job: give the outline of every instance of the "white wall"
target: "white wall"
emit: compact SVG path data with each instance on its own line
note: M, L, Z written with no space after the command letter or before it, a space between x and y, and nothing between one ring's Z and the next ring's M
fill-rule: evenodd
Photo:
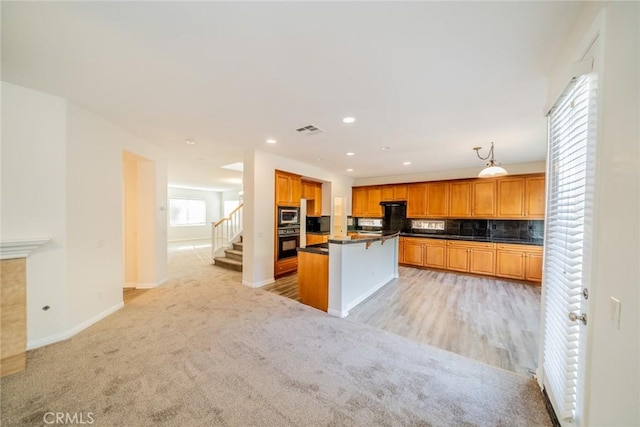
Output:
M331 187L330 200L336 197L345 197L350 207L351 196L352 178L347 176L335 174L326 170L289 159L257 150L247 150L244 157L244 220L243 224L244 232L244 245L243 249L245 261L243 271L243 283L248 286L257 287L274 281L274 272L275 190L274 185L276 169L298 174L308 178L324 181L323 187ZM327 195L323 191L323 198Z
M593 260L591 275L589 322L586 328L588 340L586 352L586 391L584 413L580 425L599 426L640 426L640 295L639 284L640 270L638 261L640 257L638 229L640 214L639 140L640 92L640 3L635 2L592 3L577 22L551 74L549 100L550 105L568 81L570 67L586 50L585 41L590 41L594 33L592 25L598 12L603 11L601 24L595 30L600 31L599 44L600 53L593 68L598 75L598 138L596 152L596 181ZM620 330L609 318L610 297L617 298L623 303Z
M168 192L169 198L184 198L203 199L206 203L206 223L202 226L181 226L173 227L169 225L168 236L169 241L210 238L212 237L212 224L222 217L222 202L223 194L222 192L177 188L169 187Z
M150 279L156 284L163 282L167 274L166 243L166 159L164 152L146 141L141 140L99 117L62 99L50 95L2 82L2 238L46 236L54 239L28 257L27 298L28 349L66 338L103 317L121 306L124 277L123 256L123 215L122 154L123 148L154 161L155 181L150 187L156 189L154 204L147 220L154 234L151 244L145 247L149 260ZM52 307L47 311L40 310L45 304Z
M63 99L46 95L3 82L1 87L2 91L1 200L1 239L37 237L49 237L51 241L33 252L27 260L27 341L31 341L65 331L68 323L67 281L66 188L66 103ZM46 312L41 309L45 306L51 307Z

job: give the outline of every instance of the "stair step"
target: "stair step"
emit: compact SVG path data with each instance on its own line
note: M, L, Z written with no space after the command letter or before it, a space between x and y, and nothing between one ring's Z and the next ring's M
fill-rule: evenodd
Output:
M230 249L226 249L225 252L225 257L237 260L242 261L243 257L243 252L240 250Z
M214 260L214 265L216 265L225 268L237 271L242 271L242 261L240 261L233 259L225 257L215 257Z
M242 251L243 249L243 243L241 242L235 242L231 245L233 245L233 249L237 251Z

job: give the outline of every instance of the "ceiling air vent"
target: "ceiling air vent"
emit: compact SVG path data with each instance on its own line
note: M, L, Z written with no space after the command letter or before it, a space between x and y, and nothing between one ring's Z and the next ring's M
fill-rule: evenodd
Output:
M319 128L314 125L309 125L296 129L299 133L307 135L313 135L319 133L324 132L323 130Z

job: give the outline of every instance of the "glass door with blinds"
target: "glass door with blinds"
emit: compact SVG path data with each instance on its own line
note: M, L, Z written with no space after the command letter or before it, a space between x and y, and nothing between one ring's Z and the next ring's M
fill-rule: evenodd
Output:
M596 79L594 75L585 75L573 80L568 88L549 114L549 140L547 212L545 222L545 250L543 284L543 347L540 370L542 382L561 425L579 425L584 362L584 350L588 320L589 257L591 241L592 204L594 188L595 122Z

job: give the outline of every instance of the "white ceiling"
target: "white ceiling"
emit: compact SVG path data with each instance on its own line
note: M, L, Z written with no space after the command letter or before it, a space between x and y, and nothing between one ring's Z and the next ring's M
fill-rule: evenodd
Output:
M242 150L256 148L359 178L483 166L471 148L495 142L496 159L504 164L543 160L545 156L546 122L542 113L546 98L546 74L583 2L117 2L2 2L2 80L65 97L168 151L170 185L221 190L239 188L240 173L219 168L242 159ZM326 132L312 136L299 135L295 129L312 123ZM346 114L358 118L351 126L340 122ZM275 145L265 144L267 138L278 139ZM195 145L184 144L186 137L196 141Z

